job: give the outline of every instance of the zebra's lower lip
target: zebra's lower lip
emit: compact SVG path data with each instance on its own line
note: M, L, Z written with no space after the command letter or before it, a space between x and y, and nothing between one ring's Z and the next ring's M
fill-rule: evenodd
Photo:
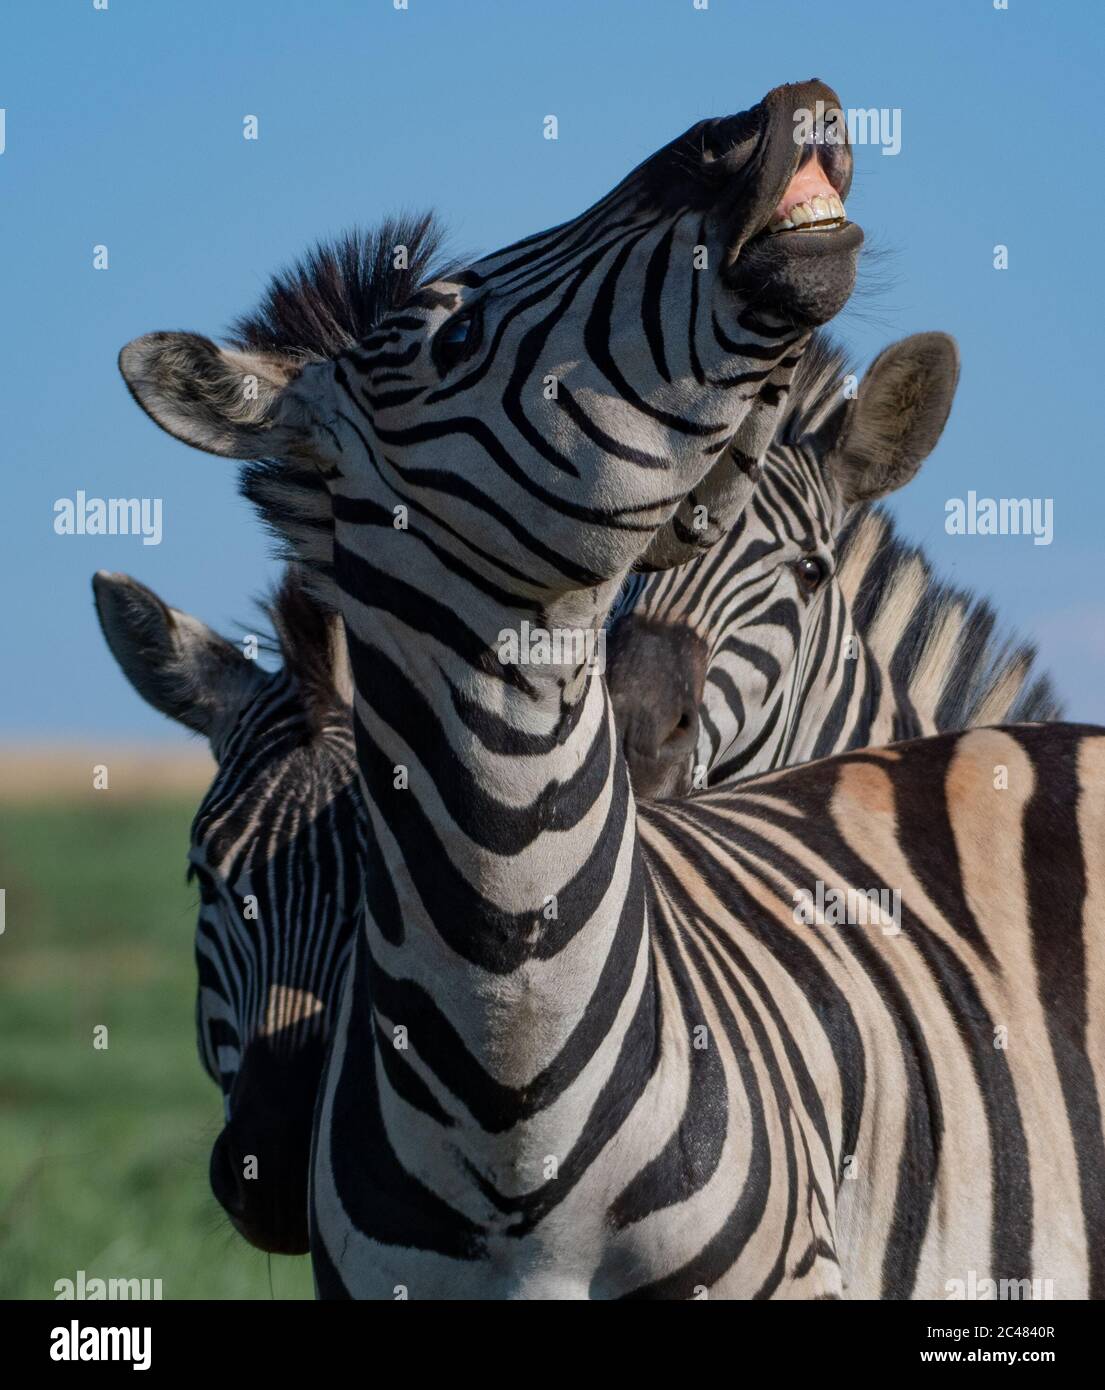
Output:
M775 244L786 243L795 240L815 242L822 238L827 241L835 238L841 233L859 230L856 224L850 221L846 216L821 219L816 222L793 225L783 225L775 224L764 229L753 237L746 243L745 250L750 250L768 243Z
M729 285L749 302L800 326L813 327L828 321L844 306L854 286L857 256L863 241L863 230L855 223L845 219L773 231L765 229L746 243L727 277Z

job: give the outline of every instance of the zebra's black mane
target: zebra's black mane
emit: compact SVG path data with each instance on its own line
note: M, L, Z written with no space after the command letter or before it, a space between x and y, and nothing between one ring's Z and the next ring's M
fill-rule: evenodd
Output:
M999 722L1054 721L1064 714L1049 676L1031 673L1038 654L1035 644L999 634L997 615L989 600L937 577L923 548L900 537L891 514L879 504L860 507L848 518L839 541L839 566L843 567L853 546L870 544L871 528L877 528L878 540L857 592L851 596L851 608L858 632L866 637L893 607L896 592L905 587L912 591L920 574L921 590L906 626L895 638L891 677L897 686L908 690L922 665L928 640L950 616L960 615L961 623L951 657L942 665L941 695L933 716L941 733L974 727L989 698L1007 682L1016 682L1017 694Z
M239 350L272 353L295 363L328 359L364 340L381 317L403 305L428 280L446 272L440 256L445 232L434 214L426 213L384 220L374 228L355 228L331 241L320 242L300 260L273 277L258 307L233 323L230 340ZM303 580L318 603L331 610L337 606L333 582L333 523L329 497L319 473L308 464L285 460L261 460L245 464L239 474L239 492L254 505L285 560L304 562Z
M273 276L258 307L234 321L229 340L240 349L271 352L295 359L322 359L333 356L362 340L383 315L401 306L424 281L438 274L445 230L432 212L387 219L373 228L354 228L330 241L322 241L291 266ZM396 266L397 248L405 248L404 265Z
M309 731L313 734L337 714L348 718L349 697L346 688L346 659L340 618L320 605L306 587L302 573L293 565L288 565L283 578L262 603L263 610L271 623L285 671L293 678L301 695Z
M319 606L296 566L289 565L280 581L258 602L271 630L258 634L261 649L280 658L284 671L270 674L271 681L287 678L276 696L268 685L259 707L248 707L219 756L219 771L193 817L191 835L194 854L199 846L207 863L223 865L222 874L228 881L267 862L284 863L283 856L304 853L302 836L361 835L367 813L357 787L352 730L350 681L344 636L338 616ZM265 831L242 837L243 821L254 815L260 803L280 810L266 821ZM188 882L197 876L194 858L188 869Z

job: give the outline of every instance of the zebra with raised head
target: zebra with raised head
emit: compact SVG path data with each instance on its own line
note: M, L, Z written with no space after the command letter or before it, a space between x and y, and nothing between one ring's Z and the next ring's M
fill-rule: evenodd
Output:
M199 1020L201 1056L231 1065L221 1079L234 1087L233 1131L218 1141L212 1185L243 1230L265 1248L305 1249L307 1220L306 1174L313 1103L335 997L334 978L352 940L359 892L339 882L329 901L345 903L346 912L314 911L313 896L301 894L265 922L283 938L243 953L234 944L243 927L241 913L205 913L200 923L202 959L221 962L215 988L202 997ZM415 274L424 274L426 257L436 238L425 218L346 236L316 249L295 271L276 276L259 308L236 323L236 342L294 358L323 356L366 335L379 317L383 300L412 291L409 277L390 272L395 245L416 251ZM282 826L299 813L297 788L326 788L335 807L360 797L351 742L305 737L275 778L265 756L250 764L240 755L243 775L219 775L223 789L204 802L218 806L220 823L247 824L255 845L239 840L235 852L241 862L264 862L271 825ZM308 677L338 667L340 652L325 634L327 619L309 606L290 575L275 607L286 671L301 670L308 679L290 679L278 703L278 728L312 728L311 703L339 718L352 713L328 693L344 685L337 669L321 688ZM124 652L142 651L140 668L129 658L140 692L173 687L176 650L163 604L133 581L101 575L96 582L102 612L117 612L116 627L126 635ZM256 1050L240 1075L236 1069L239 1039L257 1030L244 1020L248 1002L283 996L288 961L327 962L325 988L308 979L302 986L308 995L332 1001L310 1016L317 1029L306 1047ZM606 661L615 719L639 795L642 724L627 722L625 696L635 685L621 670L623 659L638 663L644 624L615 623ZM655 628L659 660L644 673L653 727L665 719L665 692L693 672L700 652L692 642L682 664L677 644L684 629L670 603ZM355 869L339 834L329 848L306 836L276 837L289 848L281 871L293 882L316 882L320 864L332 864L345 880ZM278 1165L261 1163L262 1185L240 1185L241 1157L267 1147L251 1118L280 1115ZM803 358L787 406L788 419L821 408L826 373L809 371ZM254 719L255 706L247 700L234 739L243 753L252 738L260 751L271 745L267 721ZM192 860L202 865L219 858L208 848L209 815L202 811L195 821ZM670 596L670 582L703 566L698 562L668 573L635 577ZM202 650L225 651L225 644L192 619L177 614L172 621L204 636ZM218 903L232 900L233 869L216 874ZM197 676L202 663L196 662L188 709L204 688L226 683ZM142 625L152 622L164 640L141 643ZM694 738L690 738L678 770L688 775ZM227 1018L234 1019L230 1048L211 1039L228 1031ZM243 665L235 650L223 665L229 674ZM302 704L301 721L285 716L292 701ZM687 721L696 720L700 692L696 686ZM782 525L791 514L774 507L769 513ZM153 697L153 703L172 713L178 704ZM780 444L774 443L765 464L769 475ZM789 647L778 659L797 661L797 651ZM324 540L312 540L316 552L326 553ZM818 448L818 436L807 436L808 447ZM727 540L717 547L733 558ZM788 538L781 525L779 546ZM662 747L670 755L674 738Z
M307 469L317 469L332 508L331 569L316 580L341 608L352 658L357 759L370 819L365 908L320 1095L313 1164L312 1253L320 1292L329 1296L636 1297L931 1295L968 1268L1012 1277L1054 1271L1060 1296L1102 1290L1103 1144L1091 1055L1101 1051L1101 942L1081 920L1100 892L1101 736L1064 727L956 736L841 758L636 812L604 681L592 662L506 664L501 643L527 626L596 633L632 564L673 565L735 521L747 501L807 330L839 309L851 286L859 232L835 212L851 171L846 149L793 144L795 114L836 97L815 83L778 89L742 116L702 124L646 162L583 216L424 286L393 308L359 346L320 362L222 348L194 335L152 334L123 350L121 368L142 407L186 442L233 457L276 460L250 482L272 525L306 554L326 532ZM792 903L817 878L857 890L903 890L894 945L800 921ZM1018 1048L996 1050L991 1029L1011 1018L1023 1032ZM990 763L1000 754L1013 772L1005 799L995 795ZM795 230L787 213L800 201L825 225ZM925 828L914 842L897 834L911 817Z
M93 580L96 609L109 647L132 686L154 707L208 739L219 769L192 822L188 875L199 887L197 1032L201 1063L224 1092L226 1119L211 1153L211 1188L238 1231L259 1248L280 1254L307 1251L307 1174L312 1119L326 1045L346 971L362 894L365 812L356 782L348 672L339 622L318 609L290 571L268 605L283 665L271 673L197 619L163 603L152 591L127 576L100 572Z
M212 1185L240 1230L262 1248L291 1252L307 1249L306 1181L311 1116L341 968L352 942L359 892L340 885L355 869L339 827L329 848L305 836L277 837L289 846L284 871L293 881L306 882L327 862L338 871L337 898L322 889L320 898L345 903L345 910L316 912L309 894L265 921L279 936L262 950L235 951L242 914L206 911L212 901L226 903L234 871L217 873L217 893L205 887L198 950L203 974L215 981L198 1000L199 1054L226 1089L234 1086L233 1130L220 1137L213 1159ZM687 720L698 715L705 647L695 633L680 661L685 634L679 597L716 557L725 555L727 582L739 586L738 549L727 537L709 557L666 574L636 576L623 591L623 614L647 608L647 621L621 623L616 604L606 668L616 720L637 794L650 794L649 771L670 774L673 738L642 746L641 734L665 725L667 691L698 671ZM381 282L375 251L406 235L418 246L418 225L350 236L313 254L295 276L277 276L260 310L238 321L239 336L290 353L324 352L327 344L354 340L372 326L369 281ZM861 637L870 631L882 640L874 655L884 669L915 607L932 614L953 603L967 616L967 600L934 580L922 558L896 540L886 514L866 508L844 528L831 582L841 583ZM273 822L282 826L298 804L298 788L328 787L336 807L359 797L352 741L307 738L273 778L270 759L246 760L240 777L225 767L194 824L193 865L219 859L209 849L210 805L224 826L245 817L257 845L238 844L240 859L259 861ZM340 650L325 639L326 615L311 610L291 575L276 598L276 621L286 672L299 668L307 679L288 680L278 702L245 700L234 735L239 748L273 749L270 728L318 727L311 708L349 717L341 699ZM143 625L169 632L168 608L131 579L100 574L94 581L102 620L115 613L116 646L140 693L173 689L177 642L140 640ZM150 693L151 703L195 726L202 690L224 708L230 674L243 667L241 656L201 624L178 613L172 620L203 638L186 664L192 673L187 705ZM250 1000L278 1001L288 996L287 965L299 958L305 997L330 1001L310 1014L312 1029L280 1029L282 1046L255 1048L240 1075L238 1038L266 1034L265 1025L246 1021ZM933 680L935 688L977 692L984 683L960 679L966 654L972 671L998 667L982 657L993 619L980 604L967 625L975 640L941 643L944 674ZM794 378L787 419L802 418L820 407L831 373L808 370L808 354ZM1025 704L1030 656L1023 647L1003 670L1006 681L985 683L1008 703L988 716L998 723L1011 701L1005 682L1014 681ZM696 617L715 649L725 644L708 630L711 612L723 626L727 610L718 602ZM242 1183L243 1155L260 1152L259 1182ZM927 586L919 604L912 569L921 563ZM790 646L778 655L785 678L798 653ZM789 447L775 441L764 465L769 480L776 455ZM863 579L848 558L853 545L864 563ZM688 777L693 738L678 763ZM806 435L805 448L824 447L818 435ZM302 704L299 720L286 716L292 701ZM792 513L773 507L769 515L786 522ZM199 654L222 652L217 668ZM643 680L648 704L632 697ZM746 639L760 623L746 618ZM252 1116L269 1117L269 1126L257 1126ZM1022 717L1055 718L1051 710ZM189 870L203 883L207 870ZM856 610L857 592L869 605Z
M995 615L989 604L937 579L922 552L900 540L888 515L870 503L909 482L938 439L953 403L959 358L952 338L929 332L894 343L879 355L852 398L844 390L854 378L842 351L819 333L799 366L779 432L766 456L762 480L750 507L714 550L666 574L630 576L609 621L608 680L634 787L641 796L671 795L850 749L991 723L1057 719L1061 713L1048 680L1033 673L1034 647L995 639Z

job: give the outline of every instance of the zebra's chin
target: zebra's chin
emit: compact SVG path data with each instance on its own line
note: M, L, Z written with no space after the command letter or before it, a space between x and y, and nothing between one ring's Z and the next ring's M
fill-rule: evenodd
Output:
M747 302L750 309L762 308L800 327L820 327L843 309L855 285L857 253L863 241L863 231L853 222L813 229L804 228L759 234L745 249L728 277L732 286Z

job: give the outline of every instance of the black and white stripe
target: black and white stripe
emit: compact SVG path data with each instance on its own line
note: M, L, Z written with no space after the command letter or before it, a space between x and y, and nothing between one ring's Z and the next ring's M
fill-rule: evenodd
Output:
M647 733L626 745L635 786L646 795L717 783L849 749L1006 720L1056 719L1060 713L1048 680L1033 673L1034 648L995 637L996 617L989 604L937 579L922 552L899 539L889 516L869 499L908 481L936 441L956 387L955 347L943 335L925 334L896 343L882 354L852 401L846 393L854 378L841 351L819 334L802 360L777 438L767 452L761 484L742 519L710 553L662 575L631 575L611 614L611 688L621 724ZM699 721L697 748L684 754L678 780L667 770L664 719L650 726L648 717L664 697L648 669L688 661L687 652L698 656L695 692Z
M312 1116L324 1058L361 908L366 816L357 783L341 628L310 602L297 576L290 572L267 608L278 637L281 668L270 673L193 617L165 605L155 594L127 576L100 574L95 581L97 607L110 648L135 689L156 708L207 736L219 767L192 823L188 873L201 895L195 943L199 983L196 1011L199 1058L224 1095L225 1124L214 1145L210 1171L213 1190L239 1230L260 1247L289 1254L307 1249L306 1186Z
M250 482L269 521L297 547L308 509L293 502L297 470L310 460L330 494L332 570L318 581L342 611L352 668L357 759L368 812L365 908L320 1095L312 1167L312 1253L320 1292L331 1297L700 1297L929 1296L962 1273L1054 1277L1059 1297L1102 1291L1101 1114L1090 1057L1100 1050L1100 932L1092 928L1101 870L1092 835L1100 735L1060 726L1014 733L975 732L790 770L741 788L636 810L604 680L588 663L504 664L500 640L523 626L598 632L630 566L679 564L746 514L808 330L839 307L851 284L853 232L766 234L772 212L804 156L791 141L795 108L836 97L818 84L778 90L743 116L700 126L650 160L584 216L420 289L355 348L306 366L181 335L151 335L125 348L121 366L139 402L166 427L214 453L291 462L288 495L277 464ZM799 923L791 904L816 882L902 891L904 930L892 939ZM1081 943L1080 969L1062 981L1052 965L1060 914L1064 941ZM961 866L960 846L979 829L996 837ZM993 1039L1008 1018L1023 1034L1006 1056ZM1000 755L1014 774L1001 801L990 764ZM842 151L816 153L846 192ZM244 376L266 383L258 399L242 404ZM1047 814L1054 801L1067 815L1057 836Z

